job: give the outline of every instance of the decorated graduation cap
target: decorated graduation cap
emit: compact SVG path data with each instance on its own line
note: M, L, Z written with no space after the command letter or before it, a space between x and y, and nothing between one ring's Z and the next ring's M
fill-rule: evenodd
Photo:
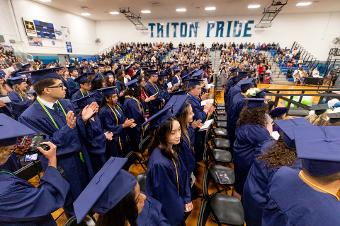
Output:
M128 88L129 89L133 89L138 87L138 79L132 79L134 80L130 80L130 81L126 83L126 85Z
M148 129L155 129L160 126L169 119L173 116L172 109L173 106L171 105L167 105L169 106L165 107L161 110L152 116L145 122L144 122L142 126L144 127L148 125Z
M287 113L288 113L288 108L284 107L276 107L276 108L271 111L270 111L269 115L273 118L281 117L282 116Z
M84 219L88 212L92 210L102 215L107 213L113 208L127 195L134 190L137 182L134 176L122 169L124 165L127 161L127 158L123 158L111 157L104 165L99 171L92 179L83 191L78 197L73 204L76 218L78 225Z
M313 127L313 125L309 123L306 119L302 118L294 118L296 119L282 120L275 120L274 123L278 126L284 141L288 147L295 148L295 128L303 126L306 127Z
M96 92L94 92L88 95L72 101L72 103L74 103L79 107L77 108L82 109L93 102L96 102L96 100L94 96L95 96Z
M83 73L83 74L78 76L78 77L74 79L74 81L80 84L86 83L89 82L88 73Z
M188 80L187 88L190 89L194 88L196 85L200 85L203 80L194 78L192 78Z
M332 123L340 122L340 112L330 112L332 113L328 113L327 115L329 119L329 122Z
M111 95L118 94L119 92L119 91L116 86L111 86L113 87L108 87L102 88L97 91L99 91L104 95L102 96L108 97L113 96Z
M30 73L31 75L31 80L33 84L34 84L42 80L47 79L59 79L60 81L61 77L55 72L61 68L59 67L55 67L57 68L50 68L37 70L33 71L21 72L21 74L26 74Z
M7 83L12 86L15 85L19 84L26 81L27 80L26 76L17 76L19 77L15 77L9 78L7 79Z
M316 115L320 115L326 112L329 108L328 104L326 103L324 104L320 104L311 106L310 108L312 111L313 109Z
M19 137L33 135L37 133L23 124L15 120L4 114L0 113L0 146L7 146L11 145L16 144L17 138Z
M315 176L326 176L334 174L340 172L340 127L336 126L316 126L312 127L306 127L300 128L300 127L295 130L295 140L298 158L302 159L302 165L303 169L307 170L310 175Z

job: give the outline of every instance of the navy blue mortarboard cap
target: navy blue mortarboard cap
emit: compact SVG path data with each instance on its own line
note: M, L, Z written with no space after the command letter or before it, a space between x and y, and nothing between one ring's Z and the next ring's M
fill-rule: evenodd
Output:
M92 93L88 95L72 101L72 103L76 103L76 104L80 110L81 109L82 109L93 102L96 102L96 99L94 98L95 92Z
M104 72L104 76L106 77L110 75L114 76L114 72L111 70Z
M30 68L31 66L31 64L29 63L25 63L27 64L23 64L21 67L22 70L26 70Z
M248 73L245 71L239 71L238 74L238 76L243 78L248 77Z
M89 82L88 74L87 73L83 73L83 74L78 76L78 77L74 79L74 81L80 84L82 84L88 82Z
M179 67L175 67L173 70L174 73L177 73L181 71Z
M56 73L56 70L60 69L60 67L56 68L50 68L37 70L33 71L21 72L21 74L25 74L30 73L31 75L31 79L33 84L34 84L41 80L48 79L59 79L60 81L61 77Z
M113 86L111 87L107 87L99 89L100 92L102 92L103 96L108 97L112 96L113 94L117 94L119 93L119 89L118 91L117 87Z
M4 78L6 75L6 73L2 70L0 70L0 78Z
M249 79L244 79L239 81L237 84L239 87L240 85L241 90L245 91L254 86L254 79L252 78L247 78Z
M11 77L14 78L14 77L18 77L22 76L22 74L23 70L21 69L14 71L11 73Z
M329 108L329 107L327 103L323 104L320 104L311 106L310 109L315 111L316 116L317 115L320 115L326 112Z
M15 77L9 78L7 79L7 83L12 86L18 84L19 84L26 81L27 80L25 76L17 76L19 77Z
M97 67L105 67L105 64L101 63L96 64L99 66Z
M192 78L201 79L202 79L203 73L204 72L201 68L200 70L198 70L192 74Z
M310 175L315 176L326 176L334 174L340 172L340 126L315 126L313 127L302 127L296 128L295 133L295 140L298 158L302 159L302 167L307 170Z
M166 70L162 70L159 74L159 77L166 77L168 75Z
M69 66L67 67L69 72L71 72L77 69L76 68L76 67L72 65L73 66Z
M193 88L197 85L200 85L203 80L194 78L188 80L187 88L189 89Z
M254 108L261 107L265 106L265 99L263 98L245 98L244 101L245 99L247 108Z
M73 204L76 218L77 218L77 223L80 223L91 209L101 214L105 214L111 209L129 193L133 190L136 184L136 179L130 174L122 169L124 165L127 161L127 158L123 158L111 157L91 180L84 190L78 197Z
M95 81L101 80L104 79L104 75L101 73L97 73L93 79Z
M171 105L167 105L169 106L165 107L161 110L152 116L145 122L144 122L142 126L145 127L143 126L149 125L148 129L154 129L158 127L173 116L172 109L173 106Z
M307 127L312 127L313 125L309 123L306 119L302 118L294 118L296 119L282 120L275 120L274 122L279 128L282 133L282 137L287 146L290 147L295 148L295 133L294 131L296 127L300 127L302 126Z
M132 79L134 80L130 80L130 81L126 83L126 86L129 88L134 88L138 86L138 79Z
M0 113L0 146L7 146L11 145L16 144L17 138L19 137L33 135L37 133L31 129L23 124L19 122L4 114Z
M275 118L280 117L287 113L288 113L288 108L284 107L277 107L274 109L269 113L271 117Z
M184 72L181 76L183 82L186 81L187 81L191 78L189 78L189 73L188 72Z
M174 116L178 116L183 110L183 106L184 107L186 102L188 98L188 96L187 94L183 94L181 95L175 95L171 96L171 97L165 106L166 107L172 107L172 113Z

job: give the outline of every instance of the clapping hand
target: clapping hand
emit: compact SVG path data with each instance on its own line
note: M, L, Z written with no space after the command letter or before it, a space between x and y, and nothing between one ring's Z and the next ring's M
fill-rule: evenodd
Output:
M70 128L72 129L76 127L76 117L74 115L73 111L69 111L66 116L66 120L67 124L69 127Z
M99 108L98 104L96 102L92 102L91 104L86 106L82 111L81 113L82 119L85 122L91 118L94 114L98 112Z

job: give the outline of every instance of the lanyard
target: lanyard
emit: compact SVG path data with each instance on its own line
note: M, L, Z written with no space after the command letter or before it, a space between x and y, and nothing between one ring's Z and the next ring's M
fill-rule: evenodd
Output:
M334 194L320 187L307 179L304 174L303 171L300 171L299 175L302 180L313 187L318 189L319 190L323 192L331 195L336 197L339 202L340 200L340 196L338 195L340 192L339 190L337 194Z
M118 116L117 118L116 111L112 108L110 107L112 106L107 105L110 109L114 115L116 122L117 125L119 125ZM118 140L121 151L122 149L122 145L120 136L118 134Z
M84 97L84 93L80 90L79 89L80 93L81 91L82 97ZM87 96L87 91L86 94Z
M175 163L174 159L172 159L172 162L175 168L176 177L176 181L178 193L179 195L179 178L177 166L176 161Z
M56 129L60 129L59 128L57 124L52 116L45 106L45 105L41 103L39 99L37 98L38 103L39 103L45 112L48 116L50 120L53 124ZM58 100L57 103L62 110L65 116L66 119L66 113L63 107Z

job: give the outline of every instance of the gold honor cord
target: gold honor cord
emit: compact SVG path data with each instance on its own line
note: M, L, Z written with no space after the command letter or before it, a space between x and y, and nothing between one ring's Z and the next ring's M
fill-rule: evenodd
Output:
M116 124L119 125L118 117L117 116L115 110L110 107L112 106L107 105L110 109L114 115L116 120ZM123 149L122 146L121 139L119 135L118 134L118 138L120 149L122 150Z

